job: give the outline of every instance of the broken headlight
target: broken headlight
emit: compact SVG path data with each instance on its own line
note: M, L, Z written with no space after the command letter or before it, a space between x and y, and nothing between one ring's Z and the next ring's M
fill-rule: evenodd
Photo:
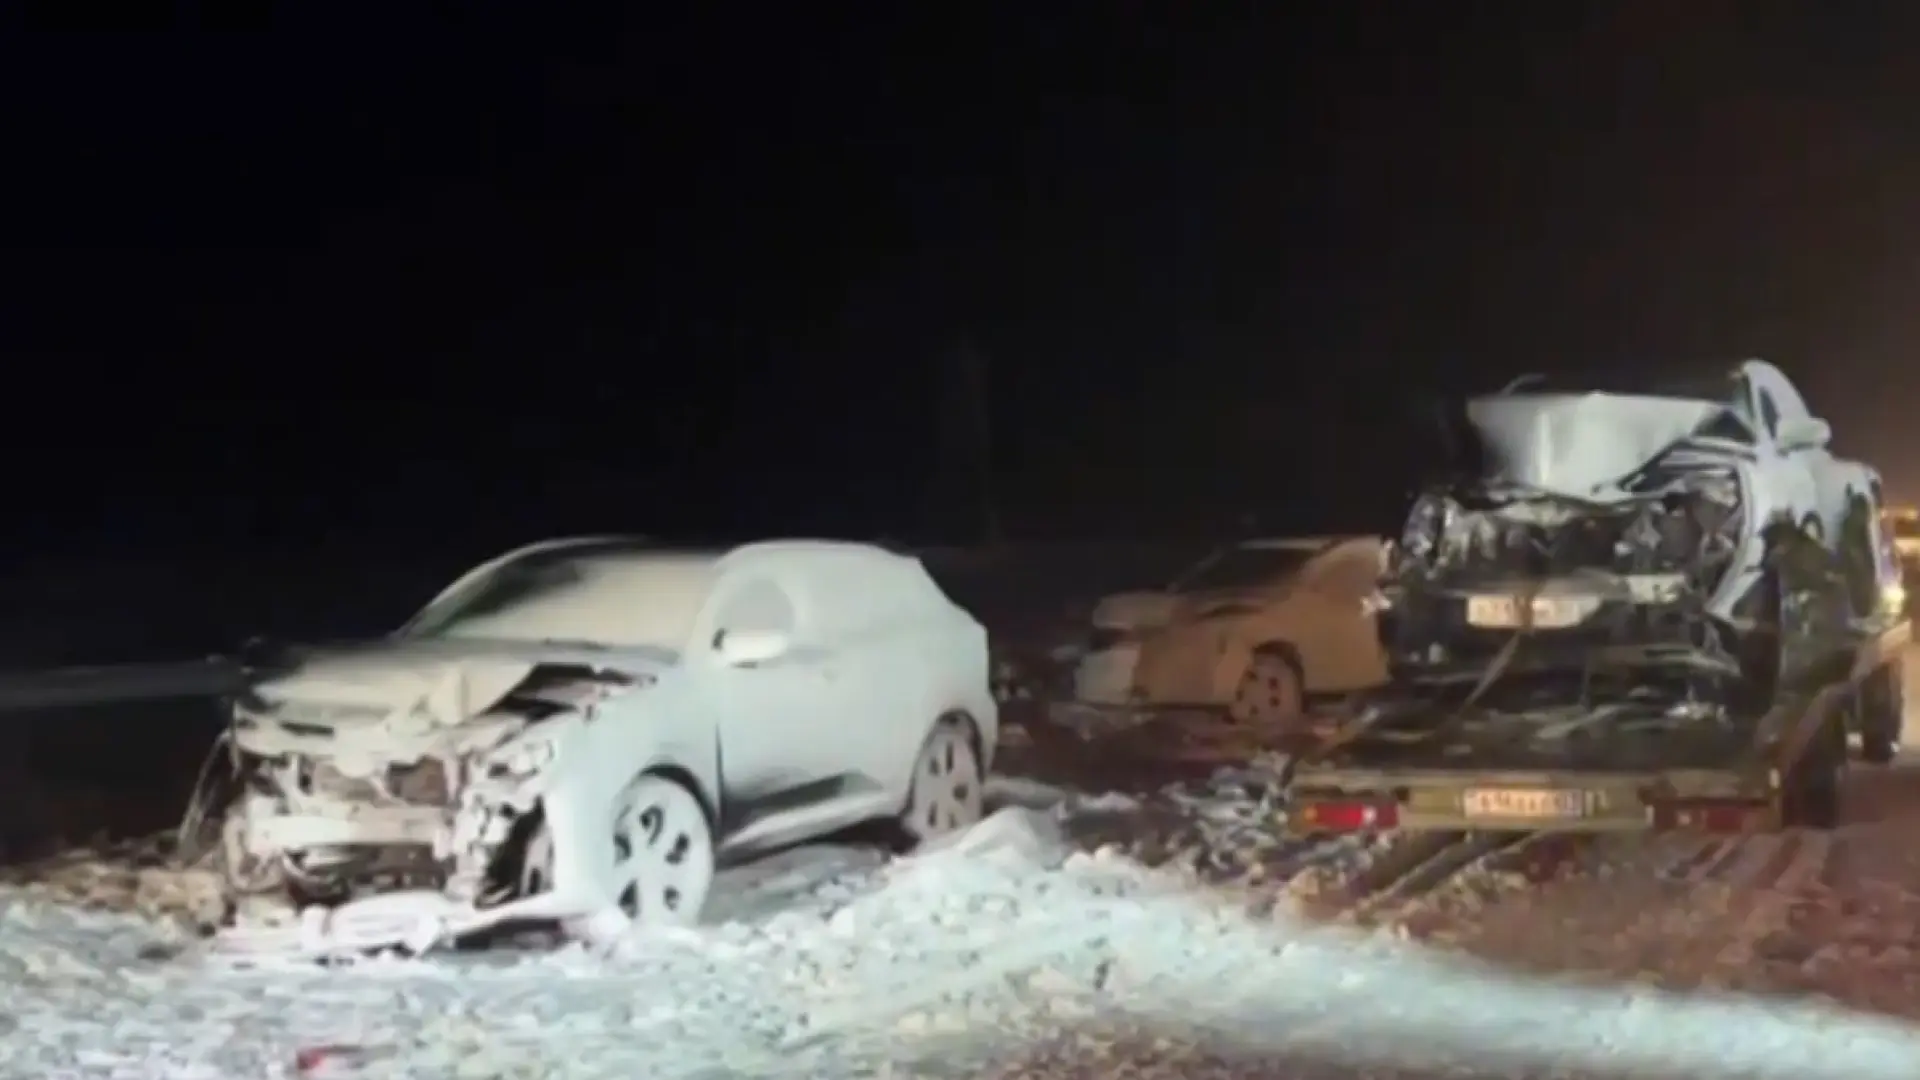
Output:
M1453 501L1437 494L1427 493L1416 499L1409 513L1398 547L1406 559L1419 564L1430 564L1440 551L1447 535L1454 523L1457 511Z

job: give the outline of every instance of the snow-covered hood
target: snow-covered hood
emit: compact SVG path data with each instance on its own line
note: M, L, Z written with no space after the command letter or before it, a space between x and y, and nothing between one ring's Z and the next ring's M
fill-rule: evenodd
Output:
M1491 474L1549 493L1582 499L1599 495L1727 407L1710 401L1593 392L1584 394L1513 394L1474 398L1467 403L1467 416L1483 441Z
M587 647L445 638L416 641L391 640L360 647L308 653L293 671L254 684L251 695L285 721L303 721L337 730L381 726L395 734L420 733L457 726L486 714L544 663L586 664L651 677L674 662L670 652L632 649L604 650Z

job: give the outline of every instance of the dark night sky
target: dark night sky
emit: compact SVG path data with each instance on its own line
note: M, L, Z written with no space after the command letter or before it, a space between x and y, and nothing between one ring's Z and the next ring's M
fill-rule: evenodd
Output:
M1872 455L1897 482L1920 485L1920 439L1905 416L1920 390L1920 74L1920 6L1898 3L1354 3L1021 5L708 5L676 17L664 6L482 5L369 22L310 3L244 22L187 16L139 35L15 30L0 44L7 231L2 349L11 373L14 549L173 545L211 551L391 536L492 546L560 530L908 532L924 521L944 358L966 342L988 357L1002 493L1014 530L1155 529L1250 505L1313 526L1357 524L1395 503L1416 438L1413 401L1539 368L1659 368L1766 354L1800 379L1848 452Z

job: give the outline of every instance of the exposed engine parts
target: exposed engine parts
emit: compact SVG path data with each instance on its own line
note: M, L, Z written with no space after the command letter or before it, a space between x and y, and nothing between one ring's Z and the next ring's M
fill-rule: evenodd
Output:
M554 756L549 724L592 721L596 701L633 683L629 675L571 665L540 665L484 713L450 726L421 721L421 715L312 709L295 702L242 701L236 705L232 728L213 753L225 761L210 763L181 834L215 848L231 893L296 904L338 902L397 889L430 889L481 908L508 898L523 884L523 849L540 812L539 776Z
M1601 710L1631 700L1637 715L1696 719L1766 705L1782 687L1811 678L1882 608L1877 540L1871 526L1870 471L1826 453L1827 425L1799 411L1790 423L1755 404L1762 381L1783 401L1791 387L1769 365L1748 361L1718 390L1710 386L1668 395L1535 387L1472 400L1466 411L1484 449L1485 474L1428 489L1414 501L1386 576L1380 627L1397 694L1454 696L1461 708L1490 707L1502 697L1523 713L1568 706Z
M1390 571L1383 641L1398 671L1417 677L1485 665L1509 645L1513 634L1548 634L1532 643L1522 666L1545 664L1587 673L1602 648L1629 666L1671 666L1707 678L1738 673L1725 629L1710 614L1740 551L1745 516L1739 480L1731 471L1710 468L1661 476L1653 488L1624 501L1599 504L1493 483L1431 490L1415 501Z
M1743 511L1737 477L1721 470L1706 470L1677 477L1664 489L1621 504L1594 504L1503 485L1459 487L1428 491L1414 503L1398 548L1401 559L1396 571L1435 580L1527 576L1544 577L1595 571L1622 575L1681 574L1690 590L1709 594L1720 585L1739 545Z

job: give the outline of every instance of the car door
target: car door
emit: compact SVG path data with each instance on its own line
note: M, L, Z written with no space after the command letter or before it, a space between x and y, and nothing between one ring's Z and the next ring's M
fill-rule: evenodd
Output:
M891 572L893 568L832 553L816 559L799 587L808 625L807 639L829 684L834 711L816 737L822 746L836 749L825 767L847 780L849 789L866 786L897 768L917 750L922 737L915 721L931 722L923 713L928 690L922 653L929 648L922 620L914 617L912 583Z
M723 583L714 598L705 660L710 692L716 704L724 801L747 816L768 813L806 797L806 789L820 781L832 758L818 736L831 720L837 708L835 671L808 642L804 607L792 576L750 569ZM728 634L784 634L787 646L779 655L745 662L729 661L725 645Z

